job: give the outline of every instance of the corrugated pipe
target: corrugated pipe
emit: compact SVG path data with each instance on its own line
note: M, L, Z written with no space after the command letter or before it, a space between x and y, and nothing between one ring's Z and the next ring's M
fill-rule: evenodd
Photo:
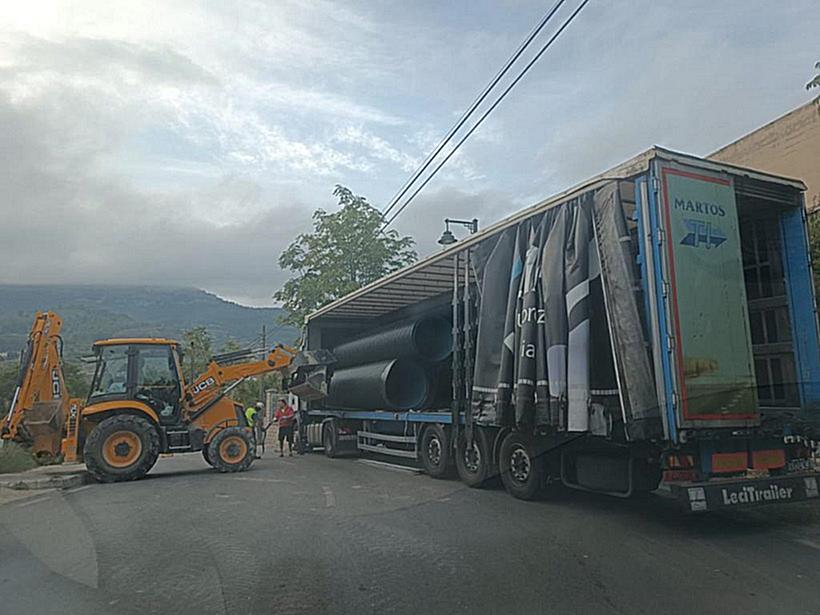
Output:
M430 383L428 372L414 361L409 359L394 359L334 370L325 404L330 407L370 410L384 409L405 410L420 406L427 399Z
M437 318L426 318L406 323L341 344L332 349L337 362L336 367L343 367L397 358L410 358L428 362L438 362L450 355L453 347L451 325L445 319Z

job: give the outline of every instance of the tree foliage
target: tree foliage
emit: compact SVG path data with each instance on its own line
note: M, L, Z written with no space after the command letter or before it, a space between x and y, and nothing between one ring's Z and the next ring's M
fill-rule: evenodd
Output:
M265 402L264 395L264 391L270 389L281 390L281 374L274 372L273 372L245 380L230 392L229 397L241 403L245 408L255 405L256 402ZM222 347L220 352L225 353L237 351L242 349L241 345L234 340L228 340ZM260 388L263 393L260 397Z
M811 90L815 88L820 88L820 72L813 78L813 79L806 84L806 90ZM820 113L820 94L814 100L814 102L817 107L818 113ZM820 61L815 64L815 70L820 71Z
M16 385L19 369L19 364L15 361L2 361L0 364L0 411L4 418L9 409L11 401Z
M381 277L415 261L417 257L414 247L414 240L408 236L401 237L395 230L381 232L382 216L364 197L356 195L348 188L337 184L332 195L338 198L340 209L332 213L319 208L313 215L314 228L312 232L299 235L279 257L279 266L296 274L274 295L281 302L289 314L282 321L301 327L307 314Z
M814 88L820 88L820 72L813 78L813 79L806 84L806 90L810 90ZM815 70L820 71L820 61L815 64Z
M809 237L812 265L814 274L815 292L820 291L820 262L820 210L816 210L808 214L808 221Z
M71 397L86 398L89 392L91 378L87 368L78 363L66 361L63 364L63 372L66 389ZM0 411L4 418L8 411L17 383L19 372L19 363L15 361L1 361L0 366Z
M205 370L213 354L211 337L205 326L196 326L183 332L182 338L183 342L182 353L183 351L182 367L185 378L190 382Z
M63 373L66 388L70 397L82 398L84 401L89 394L92 374L89 368L79 363L67 361L63 363Z

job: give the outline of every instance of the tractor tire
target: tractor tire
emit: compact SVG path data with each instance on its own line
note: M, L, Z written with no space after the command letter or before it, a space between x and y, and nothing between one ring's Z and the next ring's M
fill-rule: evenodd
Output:
M203 448L201 452L202 452L203 459L210 465L213 466L213 463L210 457L209 444L206 444Z
M450 439L447 432L441 425L433 424L426 427L422 433L419 444L419 455L423 466L428 475L438 479L448 477L451 468Z
M249 430L241 427L227 427L219 432L212 440L208 448L208 456L211 461L211 465L221 472L239 472L247 470L253 462L255 455L255 447L253 437Z
M121 414L105 419L95 426L87 438L83 451L84 460L89 473L98 481L107 483L136 480L145 476L155 464L159 455L160 445L159 435L153 424L145 418L128 414Z
M460 432L456 448L456 467L460 480L470 488L480 488L486 485L497 473L492 452L492 445L488 434L484 429L476 428L474 432L473 445L468 449L464 432Z
M542 451L536 446L532 437L516 432L511 432L504 439L500 447L499 462L502 482L509 494L518 499L531 500L535 498L544 486L546 478L546 458Z

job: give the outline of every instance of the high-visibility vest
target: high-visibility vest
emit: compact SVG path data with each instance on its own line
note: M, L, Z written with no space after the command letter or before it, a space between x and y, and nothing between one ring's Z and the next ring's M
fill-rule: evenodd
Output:
M246 421L248 427L253 427L255 423L255 417L257 413L257 409L254 407L248 407L245 412Z

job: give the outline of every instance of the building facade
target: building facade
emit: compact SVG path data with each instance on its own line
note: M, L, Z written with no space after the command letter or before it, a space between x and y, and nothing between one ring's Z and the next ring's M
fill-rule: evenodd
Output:
M820 106L813 101L805 104L712 153L708 158L802 180L807 185L806 206L809 211L820 209Z

